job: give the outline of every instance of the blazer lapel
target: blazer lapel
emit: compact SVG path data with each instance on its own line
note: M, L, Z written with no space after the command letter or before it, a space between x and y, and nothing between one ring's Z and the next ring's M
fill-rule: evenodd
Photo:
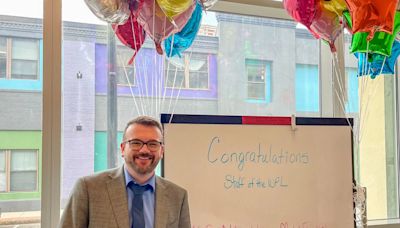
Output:
M155 203L155 228L163 228L167 227L168 217L168 198L167 200L168 195L166 187L160 179L160 178L156 176L156 182Z
M107 183L107 187L108 193L113 211L118 227L123 228L129 228L129 217L127 197L125 181L123 166L109 175L111 179Z

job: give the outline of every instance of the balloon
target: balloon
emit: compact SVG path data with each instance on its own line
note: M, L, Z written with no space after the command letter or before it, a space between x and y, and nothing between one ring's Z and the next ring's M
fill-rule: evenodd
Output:
M194 0L156 0L161 9L170 20L173 21L173 17L178 15L182 13L188 9L191 5L196 4L192 1ZM153 1L155 0L150 0Z
M199 1L201 4L204 10L208 10L215 5L215 3L219 0L199 0Z
M85 2L89 8L94 14L96 16L100 19L109 23L123 24L129 18L130 14L129 5L128 0L85 0Z
M393 24L398 0L345 0L349 9L353 26L352 29L352 33L361 32L368 32L367 40L371 40L374 36L375 32L379 31L388 33L392 35L393 29Z
M134 19L136 20L138 13L142 9L144 0L130 0L129 4L129 8L132 14Z
M164 43L166 53L169 57L177 55L180 57L182 52L191 46L199 30L201 24L202 12L202 7L200 3L197 3L195 10L192 14L191 18L189 20L183 29L179 32L167 38ZM172 44L172 50L170 49Z
M371 77L371 78L375 78L377 76L381 74L394 74L395 72L395 64L400 53L400 42L396 40L393 42L392 53L389 57L378 54L372 54L368 57L369 61L365 61L366 57L366 53L355 53L355 54L358 59L358 75L361 76L369 73Z
M308 28L311 24L314 18L316 11L317 1L319 0L283 0L283 3L284 7L291 17L298 22L302 23L302 24Z
M179 32L186 24L190 18L194 9L195 9L195 3L191 6L185 11L179 15L174 18L175 25L169 20L167 18L158 5L156 1L149 0L148 2L147 0L143 2L143 6L138 15L137 20L143 27L146 32L153 40L155 44L156 48L158 54L163 54L163 51L161 47L161 42L171 35L171 34Z
M376 32L372 40L368 41L367 40L368 33L364 32L360 32L353 34L351 46L350 51L351 53L358 52L364 52L362 53L369 52L382 55L389 56L391 55L391 51L396 34L400 31L400 12L396 12L395 19L393 34L392 35L384 32ZM346 22L349 27L352 28L352 23L349 12L345 11L343 15Z
M342 25L340 22L339 16L333 12L326 10L322 7L319 7L316 12L316 15L309 28L316 38L321 38L326 41L328 42L332 52L336 51L335 45L334 47L334 42L336 39L340 34L342 30Z
M135 50L135 52L131 59L129 60L128 65L132 64L134 58L139 50L143 44L145 40L145 32L143 28L136 20L133 15L132 13L130 17L126 22L125 24L121 25L112 25L113 28L116 35L121 42L125 45Z
M324 8L329 11L332 12L336 13L338 16L342 16L343 13L347 8L345 0L321 0L321 2L320 2L323 7Z

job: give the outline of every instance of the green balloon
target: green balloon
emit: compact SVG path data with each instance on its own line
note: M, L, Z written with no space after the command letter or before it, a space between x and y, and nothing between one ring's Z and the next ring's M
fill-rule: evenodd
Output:
M368 43L367 38L369 33L363 32L358 32L352 35L352 40L350 50L351 53L359 52L366 53L366 52L378 54L386 56L390 56L391 54L392 46L397 34L400 30L400 12L396 12L393 29L393 33L391 34L384 32L375 32L373 39ZM346 21L347 25L352 29L352 24L350 12L348 11L343 12L343 16Z

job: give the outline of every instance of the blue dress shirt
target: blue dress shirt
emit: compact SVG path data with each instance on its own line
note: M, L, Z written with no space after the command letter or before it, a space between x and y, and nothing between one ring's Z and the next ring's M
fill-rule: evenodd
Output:
M144 213L145 227L148 228L153 228L154 226L154 221L155 199L154 195L155 191L155 175L153 175L147 182L142 185L144 185L149 184L152 188L149 190L144 192L143 195L143 205ZM128 198L128 206L129 212L132 210L132 203L134 195L132 191L127 185L131 182L137 183L134 179L128 172L125 166L124 165L124 170L126 187ZM132 218L131 213L128 213L130 217L129 222L130 220L130 227L132 227Z

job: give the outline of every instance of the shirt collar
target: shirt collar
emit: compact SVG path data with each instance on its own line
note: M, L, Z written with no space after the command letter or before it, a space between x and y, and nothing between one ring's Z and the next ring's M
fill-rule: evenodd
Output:
M124 172L126 187L128 187L128 185L131 181L132 182L139 185L135 180L129 173L127 170L127 169L124 164ZM154 193L155 185L155 175L153 175L148 181L143 184L144 185L149 184L151 187L151 189Z

